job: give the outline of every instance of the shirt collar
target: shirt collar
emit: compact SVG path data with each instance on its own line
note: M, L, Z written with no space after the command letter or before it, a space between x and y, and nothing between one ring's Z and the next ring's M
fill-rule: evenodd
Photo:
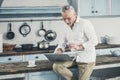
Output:
M77 15L77 17L76 22L74 23L78 23L80 19Z

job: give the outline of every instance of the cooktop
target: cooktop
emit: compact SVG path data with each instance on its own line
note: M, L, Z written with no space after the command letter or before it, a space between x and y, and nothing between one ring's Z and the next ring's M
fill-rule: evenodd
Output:
M19 48L15 48L14 51L19 52L31 51L35 51L48 50L55 50L56 46L49 46L48 48L44 49L36 47L31 48L33 49L23 50L20 46Z

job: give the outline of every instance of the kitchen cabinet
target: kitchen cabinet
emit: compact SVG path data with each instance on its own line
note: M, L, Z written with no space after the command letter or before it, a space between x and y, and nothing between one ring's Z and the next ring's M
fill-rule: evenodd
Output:
M27 77L28 76L29 77L25 80L58 80L58 76L55 72L51 71L42 71L38 72L28 73Z
M120 0L111 0L111 14L114 15L120 15Z
M25 61L32 60L48 60L46 56L43 54L34 54L30 55L24 55L25 57L24 56L25 60Z
M80 12L80 16L102 16L109 15L109 0L79 0L80 6L79 4L80 8L79 7L80 11L78 12Z
M9 63L18 62L22 62L23 60L23 56L7 56L3 57L0 57L0 63Z

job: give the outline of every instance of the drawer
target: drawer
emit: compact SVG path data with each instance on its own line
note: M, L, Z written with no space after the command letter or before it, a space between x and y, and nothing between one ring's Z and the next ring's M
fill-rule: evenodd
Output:
M5 57L0 57L0 63L5 63L18 62L22 62L23 61L23 57L21 56L7 56Z
M35 54L33 55L25 55L25 61L32 60L48 60L46 56L43 54Z
M27 79L32 80L58 80L58 76L55 72L51 71L40 71L42 72L37 72L29 73L29 78Z

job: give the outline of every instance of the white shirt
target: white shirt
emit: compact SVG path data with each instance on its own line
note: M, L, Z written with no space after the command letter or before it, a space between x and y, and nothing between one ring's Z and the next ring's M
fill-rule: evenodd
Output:
M67 44L71 43L75 43L79 45L80 44L82 44L84 48L84 51L76 51L77 55L76 60L76 62L84 62L86 63L91 62L95 62L96 59L95 46L98 42L95 32L94 28L93 27L93 26L90 21L84 19L78 18L77 17L76 23L75 21L74 26L72 30L68 25L63 32L64 32L62 36L61 35L61 40L60 40L58 45L56 49L55 48L55 52L58 48L61 48L64 52L65 50L65 48Z

